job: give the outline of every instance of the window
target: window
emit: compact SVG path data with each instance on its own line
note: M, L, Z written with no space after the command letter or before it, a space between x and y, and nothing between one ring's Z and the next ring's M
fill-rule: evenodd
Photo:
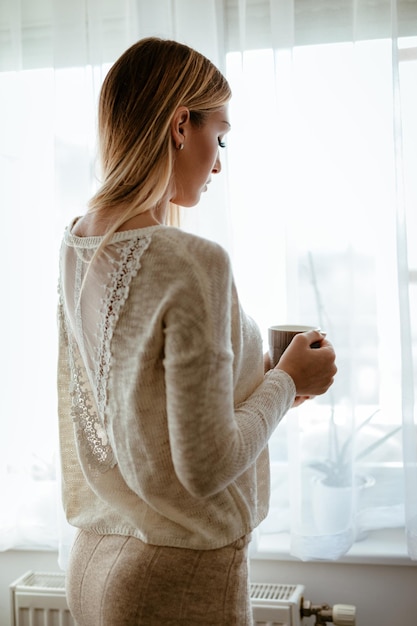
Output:
M345 548L353 540L363 539L370 530L404 526L404 484L401 427L401 350L397 268L396 178L393 124L394 99L390 39L350 43L346 42L294 47L292 54L267 49L228 54L227 72L234 94L231 112L233 130L228 141L228 166L234 237L233 249L236 278L243 305L261 325L267 346L267 326L280 323L317 324L327 332L337 351L338 374L332 391L288 415L271 442L272 492L271 511L258 536L260 550L272 551L292 529L293 550L304 557L316 557L328 550L329 558L337 558L327 534ZM413 111L417 105L415 78L417 61L401 64L401 90L405 144L404 156L408 206L415 204L416 192L411 171L417 167L416 132ZM330 516L319 480L340 464L342 455L348 472L363 477L363 487L344 496L345 515L333 526L320 518ZM405 49L415 46L415 39L402 40ZM315 504L315 495L320 487L320 505ZM413 349L415 354L417 337L413 335ZM411 218L409 236L416 221Z
M270 514L258 531L260 553L288 551L291 530L291 553L302 558L338 558L353 542L382 527L407 529L410 554L417 559L417 526L414 376L417 366L417 212L417 123L417 19L416 4L398 0L396 16L386 0L339 3L294 1L289 2L210 0L199 3L177 0L149 5L148 0L66 3L64 8L38 1L20 4L7 0L0 11L0 190L4 232L1 265L4 304L0 311L3 364L0 421L8 436L0 438L0 481L5 499L0 511L0 549L18 546L56 547L59 535L54 497L58 495L56 473L55 313L58 249L63 229L74 215L81 213L95 185L95 121L98 90L109 65L133 40L153 33L182 40L207 54L227 72L234 94L231 106L232 132L228 135L223 174L215 178L199 209L188 211L185 227L222 243L231 253L238 291L246 311L259 323L266 345L268 325L289 321L321 325L337 349L339 372L332 392L288 414L271 441L272 497ZM327 459L337 462L344 448L348 471L368 478L362 488L344 498L345 512L342 527L323 528L312 495Z

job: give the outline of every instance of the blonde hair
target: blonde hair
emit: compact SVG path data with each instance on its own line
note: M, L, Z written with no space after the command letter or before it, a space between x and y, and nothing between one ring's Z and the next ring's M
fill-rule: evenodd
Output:
M172 177L175 147L171 137L171 122L175 112L180 105L189 108L191 123L202 126L207 116L228 102L231 96L230 87L222 74L206 57L189 47L174 41L151 37L140 40L123 53L108 72L101 90L99 105L99 151L103 182L96 194L90 199L88 211L104 216L117 207L118 216L106 234L106 242L126 220L154 208L165 199ZM171 204L168 218L170 225L174 222L178 207Z

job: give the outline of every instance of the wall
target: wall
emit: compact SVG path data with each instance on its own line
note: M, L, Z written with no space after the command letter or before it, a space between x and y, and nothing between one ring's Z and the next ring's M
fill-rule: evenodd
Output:
M318 604L325 603L333 604L338 603L356 604L357 609L357 626L409 626L413 623L417 623L417 618L413 617L416 611L417 565L383 565L320 563L304 563L297 561L258 560L254 558L251 562L251 579L260 582L295 583L305 584L306 590L306 599ZM0 554L0 626L10 626L9 591L9 584L30 569L41 571L59 571L56 554L52 552L8 551ZM314 619L305 619L305 626L314 625Z

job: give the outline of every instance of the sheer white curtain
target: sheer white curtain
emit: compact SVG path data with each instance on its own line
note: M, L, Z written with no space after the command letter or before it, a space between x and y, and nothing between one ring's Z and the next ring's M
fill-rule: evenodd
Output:
M108 67L131 43L144 36L153 35L174 38L197 48L221 66L219 5L214 0L197 3L183 0L134 1L104 0L35 0L31 2L0 0L0 199L4 237L1 253L2 305L0 309L1 323L2 369L0 403L0 484L2 504L0 508L0 550L16 547L37 547L56 548L64 529L59 498L59 479L56 472L57 431L56 426L56 298L58 249L63 230L72 216L82 214L96 184L95 167L96 113L98 92ZM218 237L226 246L228 215L221 201L223 181L213 190L217 201L210 217L194 218L193 227L206 229L209 236L220 230Z
M330 393L291 412L271 443L272 482L272 512L257 534L258 553L276 551L288 534L291 554L302 559L337 559L376 529L406 528L409 555L416 559L415 512L417 442L415 425L416 293L416 193L417 137L414 111L417 105L417 3L350 1L334 3L285 0L260 3L241 2L234 8L237 26L227 69L235 96L232 107L233 132L229 141L231 202L236 276L242 299L264 330L273 323L319 324L337 348L339 373Z
M346 0L337 3L284 0L158 0L151 3L139 0L64 0L23 2L0 0L0 201L3 216L1 337L3 361L0 418L0 482L3 505L0 509L0 550L17 546L57 548L62 527L56 471L55 316L58 244L69 218L82 212L95 186L95 120L98 91L108 67L126 47L142 36L157 35L175 38L201 50L227 73L234 93L231 108L232 127L223 170L198 208L186 211L184 227L220 242L231 252L240 299L265 333L269 324L290 322L321 324L337 349L339 373L331 393L290 412L271 443L272 511L257 533L257 551L281 551L282 538L291 537L289 549L298 559L338 558L376 528L406 528L410 556L417 559L417 455L414 395L417 337L415 324L417 303L416 200L417 131L414 114L417 104L417 2ZM344 476L365 478L361 487L333 490L329 502L337 502L339 519L332 518L322 477L344 457Z

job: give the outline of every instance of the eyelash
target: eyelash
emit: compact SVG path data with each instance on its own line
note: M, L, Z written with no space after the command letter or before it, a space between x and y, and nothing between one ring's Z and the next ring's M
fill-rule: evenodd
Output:
M226 147L226 143L219 139L218 138L218 143L219 147L224 148Z

